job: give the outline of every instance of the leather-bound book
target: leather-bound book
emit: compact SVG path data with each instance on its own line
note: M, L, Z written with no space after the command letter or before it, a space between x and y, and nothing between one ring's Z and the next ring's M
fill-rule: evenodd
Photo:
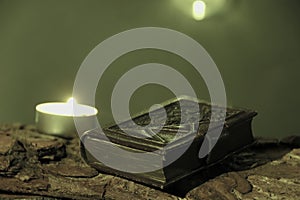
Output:
M87 163L103 173L113 174L148 185L161 188L165 188L180 180L211 166L217 163L231 154L252 144L254 140L252 133L251 126L252 119L258 113L246 109L226 108L186 97L183 97L170 100L162 103L163 107L153 111L149 115L149 111L143 112L134 116L131 120L124 120L124 122L104 128L101 131L97 129L88 131L81 136L81 150L82 156ZM217 140L216 143L206 156L200 156L200 149L205 150L203 146L207 139ZM216 134L217 138L213 138L215 130L221 130L220 135ZM112 165L101 162L106 158L107 162L112 161ZM160 126L155 122L161 122L165 122ZM111 150L113 145L118 151ZM119 153L121 152L130 152L135 154ZM130 156L138 154L142 156ZM224 120L224 123L217 123ZM150 156L143 156L145 154Z

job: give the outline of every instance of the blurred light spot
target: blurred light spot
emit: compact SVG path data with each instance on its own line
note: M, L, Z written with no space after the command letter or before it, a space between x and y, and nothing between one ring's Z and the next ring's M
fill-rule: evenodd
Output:
M205 18L206 5L204 1L198 0L197 0L193 2L193 16L195 20L201 20Z

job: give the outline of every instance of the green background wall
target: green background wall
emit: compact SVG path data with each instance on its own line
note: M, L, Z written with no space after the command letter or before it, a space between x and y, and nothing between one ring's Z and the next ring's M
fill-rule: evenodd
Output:
M217 64L222 75L226 88L229 105L252 108L260 113L253 123L255 135L280 137L291 134L299 134L299 108L300 96L299 92L300 52L300 28L299 24L300 10L300 2L296 0L236 0L230 8L218 15L201 21L195 21L190 15L183 11L182 7L190 6L192 1L158 0L138 0L74 1L68 0L64 1L52 0L43 1L35 0L20 1L12 0L0 0L0 116L0 122L13 122L34 123L34 106L38 103L48 101L64 101L71 95L74 78L81 63L88 53L98 44L105 39L122 31L133 28L149 26L170 28L186 34L193 38L202 44ZM101 118L105 124L111 121L109 98L114 84L122 74L135 65L150 62L160 62L174 67L186 76L194 86L201 81L191 68L185 61L170 53L151 50L143 50L123 56L112 64L100 84L96 99ZM168 98L172 96L166 88L150 85L140 89L133 95L130 107L131 111L135 112L151 104ZM202 82L195 91L201 98L209 100L205 86Z

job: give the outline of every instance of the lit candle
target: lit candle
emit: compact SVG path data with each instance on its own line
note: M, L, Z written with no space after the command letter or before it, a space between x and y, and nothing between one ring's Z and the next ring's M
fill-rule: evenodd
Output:
M68 138L74 137L76 133L76 129L74 123L74 118L81 121L81 124L85 124L82 130L80 130L81 133L87 130L92 129L96 127L96 116L98 112L96 108L82 104L78 104L74 98L70 98L67 102L55 102L43 103L36 106L36 118L35 118L37 129L41 132L48 134L50 134Z

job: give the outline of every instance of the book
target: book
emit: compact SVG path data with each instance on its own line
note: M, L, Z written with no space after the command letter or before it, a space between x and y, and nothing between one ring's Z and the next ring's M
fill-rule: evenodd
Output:
M86 131L81 138L81 152L82 156L87 163L101 172L116 175L122 177L151 186L163 189L173 184L182 179L192 175L207 167L214 165L231 154L252 144L254 140L252 133L251 124L253 117L258 114L253 110L224 107L210 104L209 103L187 97L182 97L169 100L160 104L164 106L153 111L144 111L133 116L131 120L124 120L124 122L106 127L101 130L97 129ZM223 118L222 131L216 143L210 152L204 157L199 157L199 151L205 139L206 135L220 127L220 122ZM147 157L129 157L128 154L121 154L117 151L115 152L110 149L111 145L132 153L146 153L154 159L147 159ZM118 169L112 168L95 158L95 154L99 155L103 157L108 156L116 158L114 164L118 165ZM130 168L135 169L138 173L129 172L121 169L127 168L131 161L136 165ZM177 159L173 158L176 152L183 152ZM156 170L143 172L143 169L150 169L152 168ZM164 121L163 126L159 127L157 123ZM212 108L216 111L217 115L212 115ZM140 159L136 163L134 159ZM158 164L162 168L157 168ZM165 121L161 118L165 117ZM121 162L125 160L129 162Z

